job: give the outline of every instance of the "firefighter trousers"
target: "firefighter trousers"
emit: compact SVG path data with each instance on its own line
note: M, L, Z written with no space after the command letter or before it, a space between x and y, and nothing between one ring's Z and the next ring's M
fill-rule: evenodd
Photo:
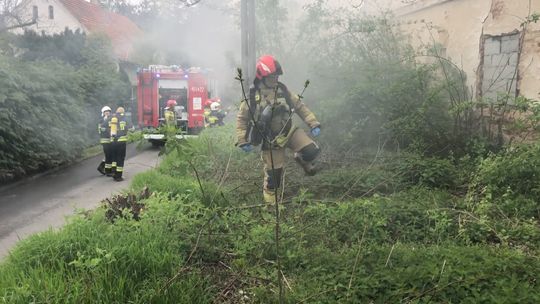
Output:
M283 170L286 159L286 148L288 148L294 152L295 152L295 157L301 158L301 161L311 163L317 156L320 150L314 141L302 129L298 128L294 132L284 147L273 147L271 151L268 149L263 149L261 157L264 163L264 174L263 193L264 201L267 203L275 203L276 199L276 191L279 190L283 176Z
M114 173L113 177L116 179L121 179L123 174L124 168L124 163L126 155L126 142L113 142L112 144L111 142L112 158L112 166L115 167Z
M112 164L113 160L112 155L111 143L102 143L103 150L104 154L104 170L105 174L109 174L108 175L112 173Z

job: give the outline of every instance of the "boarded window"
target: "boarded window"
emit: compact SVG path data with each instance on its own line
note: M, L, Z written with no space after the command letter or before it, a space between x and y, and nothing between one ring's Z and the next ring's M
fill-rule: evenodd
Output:
M517 80L518 58L520 38L520 33L515 34L496 36L486 36L484 43L483 65L482 78L482 96L495 99L498 95L507 93L511 96L517 95Z
M33 21L37 21L38 17L38 8L37 6L33 6L32 15L32 19Z
M54 9L52 5L51 4L48 8L49 15L49 19L54 19Z

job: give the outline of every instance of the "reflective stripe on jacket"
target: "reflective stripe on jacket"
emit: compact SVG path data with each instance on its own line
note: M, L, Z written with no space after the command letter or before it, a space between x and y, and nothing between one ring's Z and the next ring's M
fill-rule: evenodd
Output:
M100 143L103 144L110 143L110 137L111 137L110 133L109 124L109 117L102 117L99 123L98 124L98 133L100 137Z

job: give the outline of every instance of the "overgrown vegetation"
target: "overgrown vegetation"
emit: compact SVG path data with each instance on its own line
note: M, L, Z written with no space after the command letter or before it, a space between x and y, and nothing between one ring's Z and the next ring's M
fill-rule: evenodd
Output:
M262 165L258 154L246 154L234 146L233 126L205 130L197 140L179 141L171 137L164 149L165 157L158 168L136 176L126 196L108 200L101 209L77 214L63 230L45 232L22 242L0 267L0 299L6 303L49 302L192 303L445 303L535 303L540 301L540 228L538 144L499 139L513 129L516 140L522 134L535 131L538 122L535 101L505 96L491 101L473 101L463 86L463 73L448 61L418 63L413 51L385 20L346 17L323 9L323 0L308 7L309 20L302 23L307 34L299 43L301 51L308 44L319 45L317 54L303 54L317 70L319 85L315 92L324 99L314 105L324 128L319 142L324 150L318 162L323 170L316 176L306 178L292 161L285 166L284 197L280 205L280 250L275 248L275 209L261 203ZM280 298L277 276L282 278L286 294ZM323 29L345 29L344 36ZM497 119L506 113L515 113L511 119ZM136 197L144 189L152 194ZM332 78L321 72L335 71Z
M5 182L32 173L37 172L69 162L77 158L85 147L97 143L96 124L99 118L100 108L105 104L113 105L120 104L129 98L130 86L126 77L117 71L117 66L111 55L111 49L107 40L99 36L88 37L84 34L67 30L63 34L52 36L41 36L31 32L21 36L10 36L5 33L0 42L0 86L2 90L0 94L0 157L0 182Z
M152 195L137 201L135 196L111 200L97 211L80 213L61 231L43 233L22 242L0 268L0 297L5 303L48 302L63 301L73 303L94 301L105 302L162 303L261 303L278 302L273 250L274 224L272 210L260 204L260 172L253 168L258 161L256 155L246 155L234 148L230 128L208 130L197 140L181 143L169 143L169 153L158 169L138 175L132 183L133 192L138 192L147 186ZM538 206L532 202L535 185L508 184L497 178L499 171L513 166L513 178L532 175L531 165L514 166L513 161L526 159L539 148L535 146L484 159L473 172L475 183L466 195L456 195L426 186L412 186L390 170L379 172L382 180L391 180L399 191L351 192L342 200L330 200L326 193L313 191L319 181L344 178L336 171L327 172L323 177L310 177L303 181L305 190L286 189L291 195L282 206L282 264L287 303L434 302L535 302L540 299L537 273L540 269L539 249Z

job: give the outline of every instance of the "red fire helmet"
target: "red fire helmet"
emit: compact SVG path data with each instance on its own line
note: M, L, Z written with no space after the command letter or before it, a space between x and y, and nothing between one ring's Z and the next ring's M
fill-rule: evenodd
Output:
M273 56L269 55L265 55L260 57L256 65L256 75L257 79L261 79L266 76L274 74L281 75L283 74L281 66L279 63Z
M177 105L177 104L176 100L172 99L170 100L168 100L166 106L166 108L172 108Z

